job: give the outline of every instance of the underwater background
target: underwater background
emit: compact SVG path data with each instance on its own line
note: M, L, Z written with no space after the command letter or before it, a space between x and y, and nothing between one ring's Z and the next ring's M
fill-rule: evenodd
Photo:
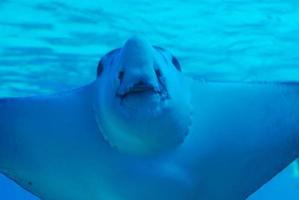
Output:
M133 35L141 35L149 40L153 44L169 49L180 61L185 74L192 76L197 79L214 80L231 80L250 81L255 80L270 81L299 81L299 0L166 0L162 1L154 0L88 0L84 1L76 0L46 0L42 1L34 0L0 0L0 97L47 94L72 88L85 84L95 79L97 62L105 53L122 45L124 41ZM299 199L299 165L295 162L249 198L250 200L267 199ZM5 177L0 174L0 200L36 200L36 198Z

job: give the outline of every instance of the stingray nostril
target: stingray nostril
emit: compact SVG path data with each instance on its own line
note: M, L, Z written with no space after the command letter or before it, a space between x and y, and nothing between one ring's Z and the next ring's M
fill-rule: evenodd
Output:
M179 61L177 60L178 59L173 56L172 57L172 63L178 71L181 71L181 67Z
M118 77L121 81L124 77L124 71L120 71L118 75Z
M157 77L160 77L162 75L160 70L158 69L156 69L155 72Z

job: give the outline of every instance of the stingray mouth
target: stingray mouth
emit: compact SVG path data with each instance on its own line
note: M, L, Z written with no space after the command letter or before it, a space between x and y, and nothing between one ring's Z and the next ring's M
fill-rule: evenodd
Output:
M163 100L167 99L168 97L168 93L165 87L160 85L159 87L156 87L151 84L142 82L140 82L122 91L118 91L116 95L118 97L122 100L130 96L134 96L138 97L138 96L147 94L150 95L157 95Z

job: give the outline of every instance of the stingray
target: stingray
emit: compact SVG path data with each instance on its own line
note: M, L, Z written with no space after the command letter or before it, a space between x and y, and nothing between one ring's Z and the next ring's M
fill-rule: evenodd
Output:
M198 81L184 75L179 62L169 51L151 44L139 37L133 37L126 41L123 47L114 50L103 56L98 65L96 80L80 88L51 95L16 98L4 98L0 100L0 172L5 175L30 192L45 200L162 200L166 199L179 200L216 200L220 199L241 200L248 197L298 157L299 151L299 84L291 82L227 82Z

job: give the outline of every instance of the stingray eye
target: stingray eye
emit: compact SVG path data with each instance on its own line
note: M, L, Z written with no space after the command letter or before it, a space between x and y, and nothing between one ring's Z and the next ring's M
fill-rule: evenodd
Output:
M100 76L103 70L103 65L102 60L98 63L97 72L97 77Z
M178 71L181 71L181 66L179 62L176 57L172 56L172 63Z
M120 71L118 75L119 80L122 80L124 77L124 71Z

